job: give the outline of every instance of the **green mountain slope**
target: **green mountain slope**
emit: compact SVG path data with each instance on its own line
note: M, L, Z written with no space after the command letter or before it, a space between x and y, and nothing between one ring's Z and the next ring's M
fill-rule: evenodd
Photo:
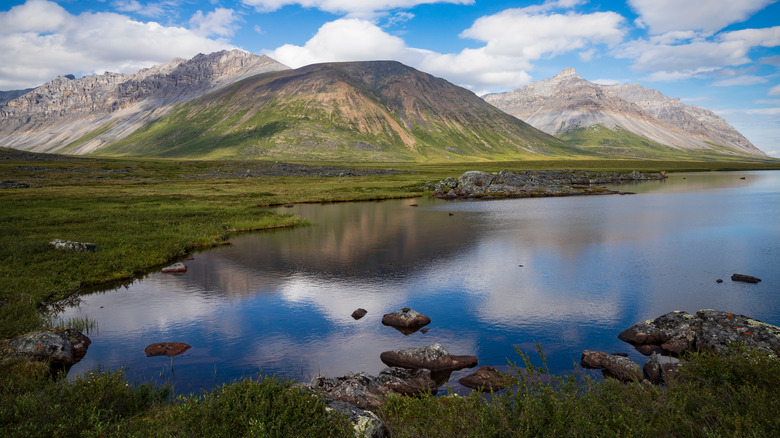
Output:
M267 158L291 160L418 161L519 159L541 155L560 157L582 156L583 152L497 109L469 91L394 61L366 62L315 64L298 69L263 74L246 79L216 92L178 106L163 117L146 125L132 134L97 151L101 155L195 158Z

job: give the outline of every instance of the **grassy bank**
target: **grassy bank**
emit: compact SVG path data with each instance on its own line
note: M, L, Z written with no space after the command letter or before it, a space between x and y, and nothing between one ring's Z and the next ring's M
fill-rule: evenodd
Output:
M0 179L29 184L29 188L0 189L0 349L4 349L11 337L46 325L45 305L108 282L126 280L153 270L182 257L194 249L222 244L238 231L303 225L302 218L269 211L263 207L290 203L350 201L421 196L423 184L468 171L575 169L614 171L682 171L780 169L780 162L690 162L593 160L415 164L349 164L353 168L366 171L364 176L322 176L315 172L269 174L276 163L248 162L209 162L158 160L26 159L9 157L0 161ZM16 435L76 435L77 425L88 435L199 435L198 430L222 434L290 435L283 425L308 421L301 412L322 412L322 405L308 405L286 388L290 382L266 380L228 385L212 396L170 400L165 388L130 385L121 374L98 373L73 384L45 377L46 366L17 359L1 359L0 372L0 429L7 427ZM408 428L437 423L423 412L450 412L452 425L460 418L505 417L506 424L486 426L485 431L497 431L492 436L514 435L506 427L518 427L506 417L519 415L517 409L496 403L481 405L481 398L392 400L383 414L398 436L437 436L434 432ZM56 238L98 244L97 252L70 253L58 251L47 243ZM561 402L577 404L580 395L601 391L601 384L574 388ZM552 424L571 406L567 404L533 413ZM262 406L262 399L281 410L259 420L252 405ZM338 426L314 414L311 426L340 430ZM609 397L633 397L604 384ZM398 173L371 174L369 168L394 168ZM745 425L766 426L748 415ZM457 429L455 435L472 435L472 429ZM715 406L729 407L733 400L722 399ZM315 163L310 166L338 166L344 163ZM530 434L539 429L523 426ZM765 396L760 387L755 399ZM730 421L739 422L744 417L736 416ZM571 434L574 429L555 429ZM248 414L235 419L238 411ZM45 423L50 429L35 427Z

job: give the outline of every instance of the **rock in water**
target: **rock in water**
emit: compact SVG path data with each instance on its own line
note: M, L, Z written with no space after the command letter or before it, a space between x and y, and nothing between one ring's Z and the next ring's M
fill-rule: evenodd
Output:
M430 318L409 308L403 308L398 311L383 315L382 324L396 327L413 328L419 328L428 324L431 322Z
M187 267L182 263L174 263L174 264L164 268L162 270L163 273L183 273L187 271Z
M380 354L380 359L387 365L393 367L399 367L415 369L423 368L434 372L449 371L473 367L477 365L478 361L475 356L460 356L450 355L446 349L438 343L423 347L398 350L386 351Z
M738 281L750 283L757 283L761 282L761 279L752 276L740 274L733 274L730 280L734 281Z
M515 378L507 374L503 373L492 367L488 366L482 366L475 372L458 380L464 386L485 392L499 391L517 383Z
M639 366L629 358L617 355L611 355L603 352L595 351L585 350L582 355L580 364L585 368L596 369L602 369L606 371L605 376L612 377L625 382L630 381L639 381L643 380L643 375Z
M356 320L358 320L365 316L367 313L367 311L366 310L362 308L359 308L354 311L353 312L351 316Z
M145 349L145 353L147 357L160 356L164 355L171 357L179 355L192 347L186 343L174 342L168 342L166 343L157 343L148 345Z

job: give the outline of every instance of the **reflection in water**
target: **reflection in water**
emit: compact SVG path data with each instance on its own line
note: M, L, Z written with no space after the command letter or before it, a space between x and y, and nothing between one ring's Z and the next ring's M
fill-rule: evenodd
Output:
M195 254L184 275L153 274L124 288L85 296L79 306L67 310L63 317L86 316L99 322L86 358L71 370L73 377L96 366L123 367L140 379L171 380L180 392L194 391L257 372L281 374L298 379L360 371L377 374L384 366L378 358L382 351L441 343L454 355L477 355L481 364L504 368L508 360L516 361L515 346L527 351L541 343L553 371L569 371L584 349L629 352L636 361L643 358L615 337L619 332L636 322L674 310L713 308L749 315L773 324L780 324L780 229L775 219L780 211L780 172L674 174L667 181L631 186L634 196L582 197L462 202L425 199L364 203L295 206L293 212L313 222L311 227L239 236L229 246ZM408 306L431 317L430 331L405 335L380 323L382 315ZM144 346L156 342L185 342L193 346L184 355L171 359L145 357ZM756 275L765 281L756 285L727 281L734 272ZM469 369L454 372L449 383L458 390L457 379L469 373ZM360 306L369 313L357 321L349 315ZM175 374L163 372L173 363Z

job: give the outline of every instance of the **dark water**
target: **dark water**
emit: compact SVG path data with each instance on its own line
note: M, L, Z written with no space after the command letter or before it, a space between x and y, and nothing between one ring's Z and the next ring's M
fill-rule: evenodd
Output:
M508 360L519 361L514 348L533 353L537 342L542 346L552 372L570 372L584 348L627 353L642 364L644 358L615 336L626 327L673 310L696 311L705 307L748 315L780 326L780 172L674 174L667 181L620 187L638 195L456 202L427 199L322 205L301 205L288 210L314 222L311 227L244 235L231 240L233 245L195 254L184 275L154 273L125 287L83 297L80 304L63 312L62 318L86 316L98 322L87 357L70 371L74 377L98 366L113 369L125 367L132 379L174 383L179 393L195 392L244 376L269 373L305 380L317 375L338 376L350 371L379 372L384 366L379 359L381 351L441 343L453 354L477 355L481 364L505 368ZM380 324L382 315L408 306L431 317L430 332L407 335ZM179 357L145 357L144 347L152 342L186 342L194 347ZM734 283L728 278L735 272L763 278L760 284ZM349 316L358 306L368 310L367 316L357 322ZM457 379L472 370L455 372L449 383L458 391Z

